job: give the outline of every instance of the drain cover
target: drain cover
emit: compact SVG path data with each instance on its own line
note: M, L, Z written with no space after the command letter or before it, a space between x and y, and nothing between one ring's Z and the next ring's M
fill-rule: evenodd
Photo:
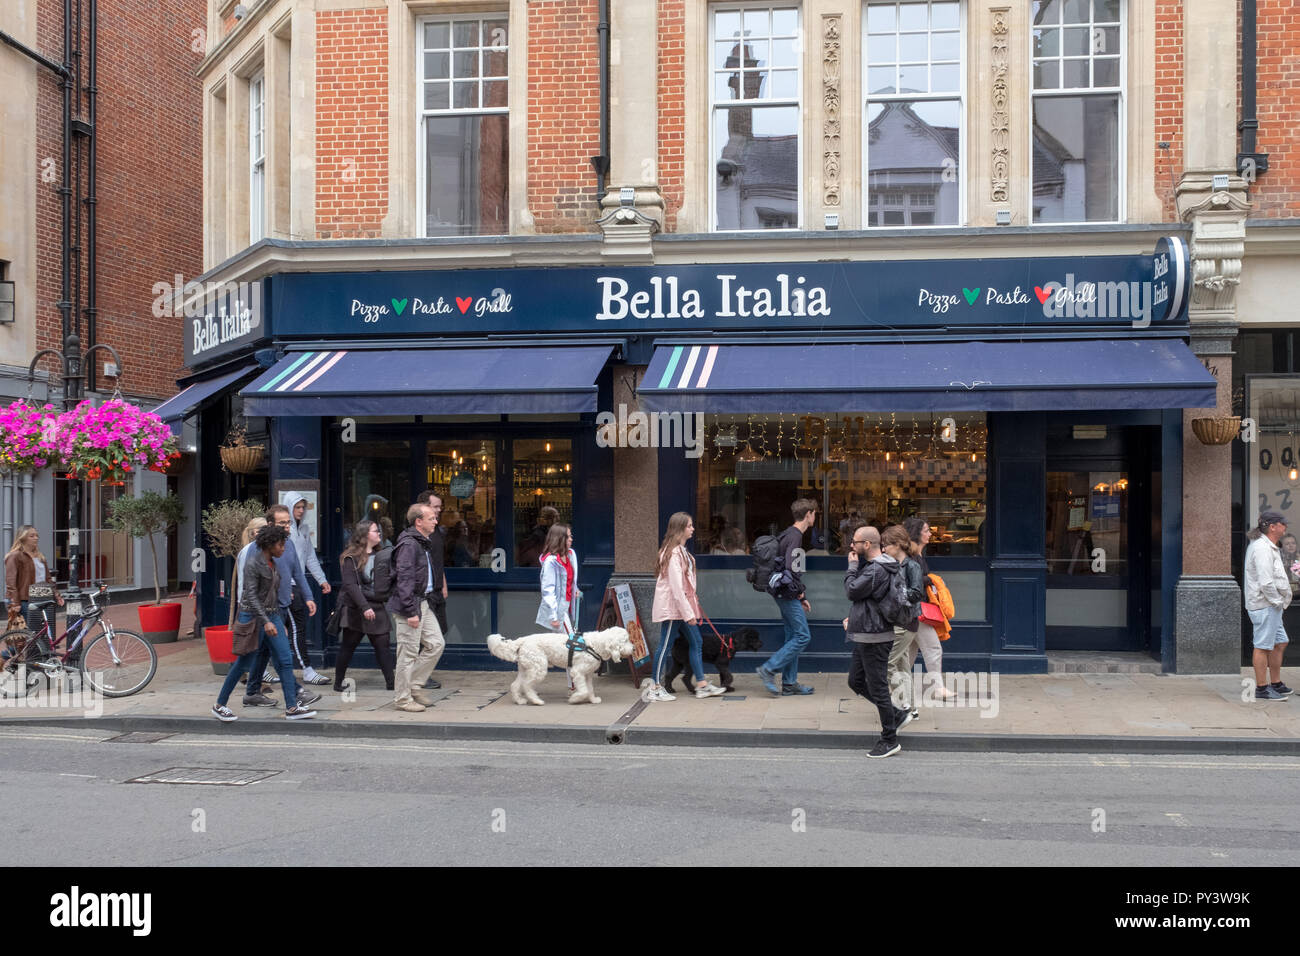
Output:
M260 781L282 772L281 771L234 768L191 768L179 767L166 769L126 781L128 783L146 783L245 786Z
M129 732L113 737L107 738L104 742L145 743L153 743L175 735L174 733L156 732L139 732Z

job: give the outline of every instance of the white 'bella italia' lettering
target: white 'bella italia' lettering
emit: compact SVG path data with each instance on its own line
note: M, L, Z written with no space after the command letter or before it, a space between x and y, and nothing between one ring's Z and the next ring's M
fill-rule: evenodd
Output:
M773 318L829 316L831 312L824 287L806 285L806 278L798 275L792 283L788 274L777 274L775 288L765 287L751 288L736 283L737 275L718 274L720 301L716 316L720 318ZM620 320L629 317L640 319L696 319L705 317L701 294L697 289L680 287L679 277L671 275L649 278L649 288L632 292L628 282L619 276L602 276L597 278L602 297L601 310L596 316L597 321Z

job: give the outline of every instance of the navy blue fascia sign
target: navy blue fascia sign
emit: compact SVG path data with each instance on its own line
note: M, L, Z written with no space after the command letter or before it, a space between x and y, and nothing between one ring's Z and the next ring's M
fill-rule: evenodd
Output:
M594 267L277 275L271 287L270 329L277 338L424 336L475 334L604 333L842 329L875 332L935 328L990 327L1096 327L1118 329L1173 325L1185 320L1190 262L1184 240L1162 239L1153 256L764 263L629 267Z

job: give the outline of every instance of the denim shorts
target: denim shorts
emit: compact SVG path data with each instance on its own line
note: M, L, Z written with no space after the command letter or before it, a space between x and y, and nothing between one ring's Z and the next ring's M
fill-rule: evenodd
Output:
M1282 624L1282 609L1270 606L1259 610L1248 610L1248 615L1254 627L1253 645L1256 649L1271 650L1277 645L1288 643L1289 639Z

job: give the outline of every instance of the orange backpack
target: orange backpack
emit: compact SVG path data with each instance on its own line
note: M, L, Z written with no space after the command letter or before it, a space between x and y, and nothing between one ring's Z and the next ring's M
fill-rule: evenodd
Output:
M930 602L936 604L944 617L944 624L934 626L940 640L947 640L951 635L950 623L955 615L955 608L951 595L942 578L938 574L930 573L927 580L926 593L926 599Z

